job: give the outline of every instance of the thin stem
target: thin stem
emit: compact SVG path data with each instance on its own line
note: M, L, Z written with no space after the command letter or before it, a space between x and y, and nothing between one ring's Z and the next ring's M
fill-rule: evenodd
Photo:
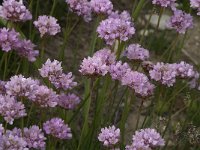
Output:
M156 32L157 32L159 27L162 16L163 12L164 12L164 8L162 6L160 9L159 16L156 28Z
M40 57L42 63L43 57L44 59L45 49L45 43L46 41L45 36L42 40L41 47L41 59Z
M121 138L121 149L123 149L124 145L125 131L125 126L128 116L129 111L131 106L131 99L129 95L131 93L127 92L127 96L126 96L124 109L122 115L122 117L120 123Z
M153 14L153 10L152 10L149 17L148 22L147 22L144 30L141 38L140 43L142 45L144 37L145 37L145 34L149 25Z
M29 120L30 122L31 115L34 105L32 102L28 115L28 118L26 126L30 125L29 124Z
M3 76L3 80L5 80L7 71L8 57L8 53L6 53L5 56L4 71Z
M143 7L146 1L147 0L139 0L139 2L135 10L132 14L132 19L133 17L134 21L136 21L139 15L139 14Z
M166 54L170 54L168 52L175 46L179 37L179 33L176 37L167 49L168 50L164 50L166 51L161 55L161 58L164 58Z
M53 5L51 9L50 16L52 16L55 10L57 2L57 0L53 0Z
M140 105L138 113L137 120L135 128L136 131L138 128L139 123L142 109L144 101L145 100L142 100Z
M90 52L89 53L90 55L94 53L95 48L97 40L97 34L96 30L98 25L99 25L99 23L101 20L101 16L98 16L96 19L95 24L93 29L92 38L90 45Z
M92 99L92 94L93 86L93 82L91 79L91 87L90 88L91 92L90 97L87 101L85 105L84 120L84 122L80 138L77 150L80 150L81 146L83 142L88 129L89 114L90 107ZM88 83L90 83L89 81Z
M117 59L119 59L123 50L124 46L124 43L123 42L119 42L119 46L116 54L117 55Z
M67 22L66 25L64 32L64 36L63 34L64 38L64 40L62 45L61 46L60 50L58 54L59 60L63 61L65 56L65 49L67 44L68 38L71 33L77 25L79 21L79 18L72 27L68 30L67 27L68 29Z

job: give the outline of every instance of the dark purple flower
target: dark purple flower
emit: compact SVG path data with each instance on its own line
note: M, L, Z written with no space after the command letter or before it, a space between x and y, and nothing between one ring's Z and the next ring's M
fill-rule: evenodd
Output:
M181 10L179 10L175 9L174 12L174 14L167 23L167 26L172 29L176 29L177 32L182 34L186 34L184 33L189 29L193 27L193 17L189 14L186 13Z

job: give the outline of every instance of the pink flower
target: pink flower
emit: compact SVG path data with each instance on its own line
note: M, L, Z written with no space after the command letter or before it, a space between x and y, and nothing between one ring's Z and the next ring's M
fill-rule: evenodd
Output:
M6 20L14 21L15 22L31 20L32 18L32 16L30 12L26 9L25 5L24 5L22 0L19 1L15 0L4 0L2 4L2 6L0 6L0 17L1 17Z
M37 21L34 21L34 24L36 28L38 28L39 31L41 35L39 36L43 37L45 35L55 35L60 32L61 29L58 23L57 24L57 19L51 16L50 16L42 15L44 16L39 16Z

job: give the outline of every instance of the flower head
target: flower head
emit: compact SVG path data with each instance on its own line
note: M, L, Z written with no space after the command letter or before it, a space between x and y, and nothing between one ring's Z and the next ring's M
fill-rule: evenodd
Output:
M80 98L74 94L67 94L61 93L63 94L59 95L58 105L66 109L74 109L80 102Z
M149 51L141 47L141 45L137 44L132 44L128 46L125 51L124 54L128 59L133 60L145 61L146 60L149 58Z
M13 124L14 119L17 119L23 117L27 115L25 111L25 107L23 103L21 102L17 102L15 98L11 96L7 95L3 96L4 95L0 95L0 113L4 118L7 123L12 124Z
M176 0L152 0L152 3L156 5L160 5L162 7L171 7L175 4Z
M197 15L200 15L200 0L190 0L190 6L193 8L197 9L198 12Z
M121 83L122 81L122 85L126 85L133 89L134 89L135 93L139 95L140 96L145 97L149 96L153 94L153 91L155 87L154 85L150 83L148 78L145 74L137 72L138 71L128 71L122 78Z
M104 48L94 53L93 57L97 57L101 58L101 59L106 65L110 65L114 63L116 59L116 58L115 54L111 52L111 50L107 48Z
M173 64L168 64L160 63L158 62L157 64L153 66L153 69L149 71L150 76L153 80L161 82L163 84L169 86L167 87L173 86L176 81L177 71L177 66Z
M16 22L23 21L31 20L32 18L32 16L30 12L26 9L25 5L24 5L22 0L18 1L19 0L4 0L2 4L2 6L0 6L0 17L2 17L4 19Z
M43 128L47 135L48 134L49 134L57 138L62 139L71 139L72 137L71 129L69 128L67 124L65 124L63 120L59 118L52 118L52 119L48 121L43 124Z
M193 66L183 61L181 61L181 62L177 64L177 70L176 68L177 74L177 76L180 76L182 78L195 78L197 72L195 71Z
M7 52L11 50L16 48L16 45L19 41L19 33L17 33L14 29L10 29L2 28L0 30L0 46L3 51Z
M41 107L55 107L57 105L58 99L57 95L53 90L48 88L49 87L43 86L38 86L36 90L34 90L32 95L33 96L29 97L31 101L32 101Z
M89 0L66 0L66 2L69 6L71 11L72 11L78 15L79 16L83 16L85 21L88 22L91 20L91 16L92 10L90 3L90 2L87 1Z
M146 128L148 129L142 129L138 131L137 130L133 136L132 143L132 145L130 146L128 146L127 145L126 150L149 150L156 147L162 146L166 145L165 144L164 138L163 140L161 136L155 129Z
M55 60L51 62L51 61L49 58L43 65L41 69L39 69L40 75L43 77L48 77L49 81L58 89L59 88L63 88L64 90L71 89L77 85L77 82L74 82L74 77L70 71L68 74L63 73L63 68L62 70L61 62L60 62L56 60Z
M40 149L44 149L46 145L46 142L45 144L46 137L45 137L43 132L42 131L38 126L34 125L29 128L24 128L23 131L24 134L23 135L24 140L26 141L29 148Z
M111 1L109 0L91 0L90 3L92 9L95 13L100 14L109 14L111 13L113 9L113 5Z
M110 64L109 72L112 78L112 79L116 80L120 80L121 82L122 77L128 72L131 70L131 69L127 63L123 63L120 61L119 61L115 63L111 65Z
M184 12L180 10L174 10L174 14L167 23L167 26L172 29L176 29L177 32L182 34L186 34L184 33L189 29L193 27L193 19L191 15Z
M57 19L51 16L42 15L44 16L39 16L38 20L33 22L35 23L34 24L37 29L38 27L38 29L40 33L42 38L45 35L55 35L60 32L61 29L58 23L57 24Z
M101 129L101 132L98 137L98 140L104 144L102 145L109 147L109 146L113 146L119 142L120 138L120 129L116 128L113 124L113 126L109 126L108 128L106 127Z
M104 39L108 45L113 45L116 39L117 40L122 41L126 41L130 38L132 37L132 36L135 32L135 28L133 27L133 23L132 23L130 18L128 17L126 12L126 16L124 19L124 14L119 14L115 13L114 15L112 14L109 18L104 20L99 23L101 24L97 27L97 31L98 33L100 38Z
M0 145L1 146L0 149L3 150L28 150L26 141L24 139L22 136L22 132L21 129L14 128L13 130L6 130L5 134L2 137Z
M5 86L6 90L6 91L8 95L12 95L18 97L30 97L34 94L34 90L36 90L38 88L39 82L38 80L35 80L31 78L25 78L24 76L20 75L16 75L12 77L11 77L9 82L8 80Z
M62 88L62 89L66 90L71 89L76 86L77 86L77 82L74 81L74 77L75 78L71 72L70 72L67 74L62 73L60 76L53 76L50 78L49 79L54 86L58 89Z
M53 76L59 76L61 75L63 70L61 64L62 63L56 60L52 61L50 59L46 59L48 60L43 64L41 69L39 69L40 75L44 78L46 77L51 78Z
M108 49L104 49L97 51L93 56L93 57L84 58L84 60L82 62L81 67L80 65L81 69L79 71L84 75L88 75L92 76L97 75L101 75L103 76L107 74L109 70L109 65L113 64L115 61L115 57L113 53Z
M39 55L39 51L38 50L34 50L34 48L37 46L35 45L29 40L20 40L16 46L16 52L17 52L19 56L27 58L30 62L34 62L35 61L37 56Z

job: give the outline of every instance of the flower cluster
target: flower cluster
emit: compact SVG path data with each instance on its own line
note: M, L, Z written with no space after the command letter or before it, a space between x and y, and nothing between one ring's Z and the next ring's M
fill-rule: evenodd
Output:
M34 50L34 48L37 46L34 44L29 40L20 40L17 45L16 49L16 53L17 52L19 56L27 58L30 62L32 62L36 61L36 57L39 55L39 51L38 50Z
M65 94L63 93L59 95L58 105L66 109L74 109L80 102L80 98L74 94Z
M52 119L48 121L43 124L43 128L47 135L48 134L49 134L57 138L62 139L71 139L72 137L71 129L69 128L67 124L65 124L63 120L59 118L52 118Z
M23 21L31 20L32 18L32 16L30 12L26 9L25 5L24 5L22 0L18 1L19 0L4 0L2 4L2 6L0 6L0 17L1 17L6 20L17 22L21 21L25 22Z
M19 33L17 33L14 29L10 30L5 28L1 28L3 29L0 29L0 45L3 51L7 52L11 50L16 48L17 43L19 42Z
M149 72L151 79L161 82L163 84L169 86L167 87L173 86L176 81L176 78L184 78L191 79L189 80L195 79L199 77L199 74L194 70L193 66L182 61L183 62L178 63L168 64L169 63L163 64L165 63L159 63L159 62L153 66L153 67Z
M112 79L117 80L119 80L119 82L126 73L131 71L131 70L128 64L127 63L123 63L120 61L119 61L115 63L111 65L110 64L109 72L112 78Z
M24 128L23 131L23 137L26 142L27 142L27 146L30 148L39 149L44 149L46 145L45 141L46 139L46 137L45 137L43 132L42 131L38 126L34 125L29 128Z
M10 95L18 97L27 97L29 98L33 96L34 95L34 91L38 88L39 82L38 80L35 80L31 78L26 78L22 75L16 75L12 77L11 77L9 82L8 80L5 86L7 94Z
M92 11L91 7L90 2L87 1L89 0L66 0L66 2L69 6L71 11L75 12L78 16L83 16L85 21L88 22L91 20L91 15Z
M58 97L56 93L51 89L47 88L49 87L43 86L38 86L37 89L34 90L32 95L33 96L29 97L31 101L32 101L38 105L38 106L43 107L54 107L56 106L58 101Z
M113 9L113 5L111 1L109 0L91 0L90 3L91 7L93 11L94 12L98 14L111 14L111 13Z
M93 56L93 57L84 58L84 60L83 60L79 71L84 75L88 75L92 76L97 75L101 75L103 76L107 74L109 70L109 66L115 62L115 56L112 52L111 54L111 50L104 48L104 49L97 51Z
M26 141L24 139L22 136L22 132L21 129L14 128L13 130L6 130L5 134L3 134L2 139L0 144L1 144L0 150L28 150Z
M134 89L135 93L139 95L139 96L146 97L153 94L153 91L155 87L154 85L150 83L148 78L145 74L135 71L127 71L125 75L123 76L121 80L122 84L122 85L126 85L133 89Z
M149 72L151 79L156 80L154 81L159 81L163 84L169 86L167 87L173 86L174 82L175 84L177 72L176 71L176 67L177 69L176 65L172 64L165 64L161 62L161 63L158 62L157 64L153 66L153 69L149 71Z
M13 29L0 28L0 47L1 47L3 51L7 52L13 50L15 50L21 57L25 57L30 61L32 62L35 61L37 56L38 56L39 52L38 50L34 50L35 46L30 40L21 39L18 33Z
M126 146L126 150L150 150L150 149L165 145L165 143L164 139L162 139L161 135L154 129L146 128L148 129L141 129L140 131L136 131L135 134L136 135L133 135L132 141L132 145L128 146Z
M137 44L132 44L128 46L125 51L124 54L128 59L133 60L144 61L148 59L149 57L149 51L141 47L141 45Z
M4 95L0 95L0 113L4 118L7 123L12 124L13 124L14 119L17 119L23 117L27 115L25 111L25 107L23 103L21 102L17 102L17 100L13 97L8 95L2 96Z
M46 64L43 64L41 69L39 69L40 75L44 78L46 78L47 77L52 84L58 89L61 88L65 89L63 90L71 89L77 85L77 82L74 82L74 78L71 72L67 74L63 73L63 68L62 70L61 62L60 62L56 60L55 60L51 62L51 60L49 59L44 63Z
M175 3L176 0L152 0L152 3L158 5L160 5L162 7L172 7Z
M60 32L61 29L58 23L57 24L57 19L51 16L42 15L44 16L39 16L38 20L33 22L35 23L34 24L37 29L38 27L39 33L40 31L40 36L43 37L45 35L55 35Z
M132 36L135 32L135 28L133 27L133 23L131 22L131 18L129 14L126 12L124 12L121 14L114 13L114 16L112 13L111 16L107 19L103 20L97 28L97 32L98 32L100 38L104 39L108 45L113 45L116 39L117 40L122 41L126 41L130 38L131 38ZM124 17L125 16L127 17Z
M200 15L200 0L190 0L190 6L193 8L197 9L198 12L197 15Z
M104 144L102 145L109 147L113 146L119 142L120 138L120 129L116 128L113 124L113 126L109 126L108 128L106 127L101 129L101 132L98 136L98 140Z
M177 32L182 34L186 34L184 33L189 29L193 27L193 19L191 15L184 12L180 10L174 10L174 15L172 16L171 17L167 23L167 26L172 29L176 29Z

